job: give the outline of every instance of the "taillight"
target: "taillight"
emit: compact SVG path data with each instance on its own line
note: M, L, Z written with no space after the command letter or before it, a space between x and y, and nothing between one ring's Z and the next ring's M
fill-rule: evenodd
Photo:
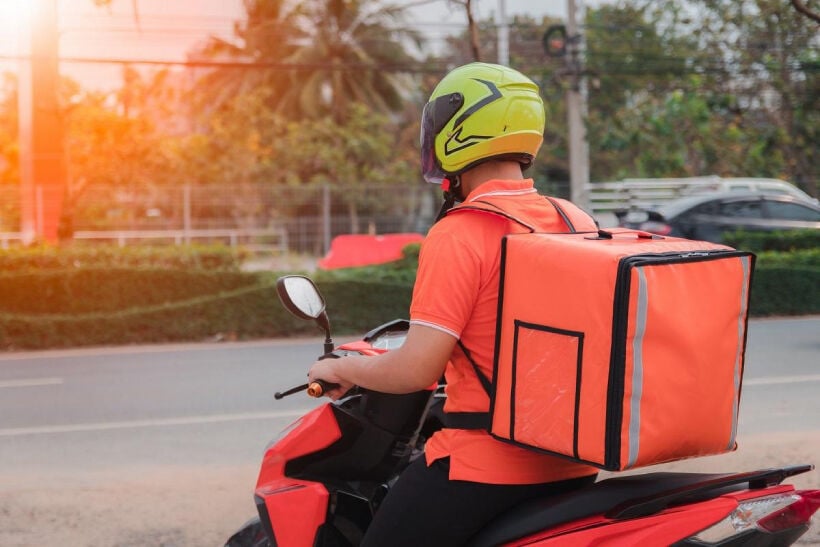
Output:
M757 525L762 528L771 532L775 532L795 527L809 522L812 516L820 507L820 490L813 490L809 491L800 491L795 494L799 499L793 503L777 512L761 519Z
M802 491L798 492L748 500L740 503L732 512L719 522L695 535L691 539L706 544L717 544L727 539L758 527L770 532L774 532L806 524L817 509L820 502L820 491Z
M666 235L670 234L672 230L671 226L665 223L657 221L648 221L641 224L639 228L641 230L660 235Z

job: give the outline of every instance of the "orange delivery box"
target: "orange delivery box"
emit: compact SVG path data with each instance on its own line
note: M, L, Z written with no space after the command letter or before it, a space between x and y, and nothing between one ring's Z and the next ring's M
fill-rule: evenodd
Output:
M501 440L614 471L735 450L746 337L750 285L755 255L721 245L626 230L555 234L538 233L512 234L503 238L491 412L490 434Z

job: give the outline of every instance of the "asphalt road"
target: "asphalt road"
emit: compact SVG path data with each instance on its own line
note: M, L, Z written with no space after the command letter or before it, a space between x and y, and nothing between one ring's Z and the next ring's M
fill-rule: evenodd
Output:
M319 403L299 394L275 402L272 393L305 382L307 367L321 350L321 339L117 348L0 354L0 545L27 545L55 540L61 545L214 545L253 512L251 497L256 470L267 441L300 414ZM750 321L738 439L793 435L816 443L820 437L820 317ZM115 521L126 513L107 506L128 502L152 504L145 508L132 507L136 521ZM32 536L38 517L62 534L51 536L44 529ZM175 519L176 525L158 524L175 510L190 517ZM205 507L223 519L204 517ZM73 528L75 536L65 536L65 528ZM95 500L106 507L94 507Z

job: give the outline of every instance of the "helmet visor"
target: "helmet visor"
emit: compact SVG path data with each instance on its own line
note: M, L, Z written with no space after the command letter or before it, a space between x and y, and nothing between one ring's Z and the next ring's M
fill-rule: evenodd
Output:
M423 109L421 125L420 142L422 173L426 181L435 184L441 184L446 175L435 155L435 139L464 103L464 96L459 93L452 93L437 98L427 103Z

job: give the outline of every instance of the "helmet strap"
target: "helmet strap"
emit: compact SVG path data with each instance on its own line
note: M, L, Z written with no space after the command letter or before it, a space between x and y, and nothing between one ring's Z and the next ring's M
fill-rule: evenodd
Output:
M434 223L442 219L451 208L455 205L456 201L461 202L464 200L461 190L461 180L459 175L455 175L452 179L448 178L444 179L442 185L444 200Z

